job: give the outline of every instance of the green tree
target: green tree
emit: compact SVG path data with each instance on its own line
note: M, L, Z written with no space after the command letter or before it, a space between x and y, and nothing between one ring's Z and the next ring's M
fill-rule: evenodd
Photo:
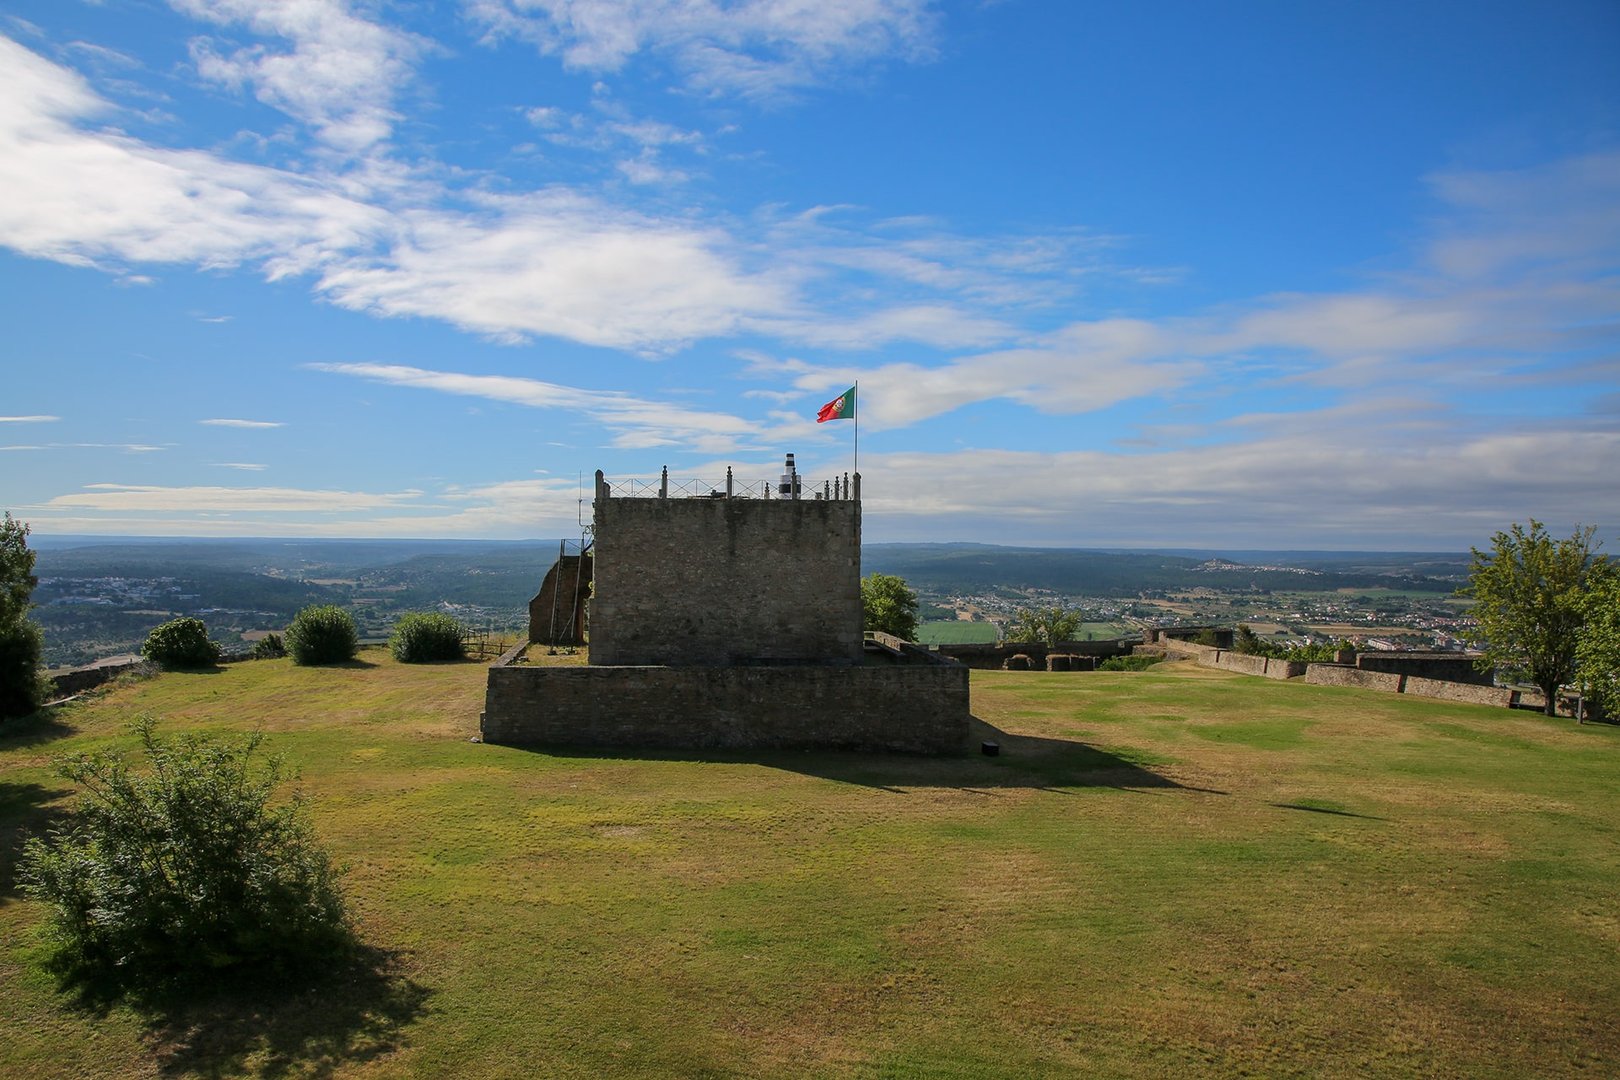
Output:
M160 740L149 716L135 725L149 769L137 772L120 756L105 750L61 760L57 771L80 786L79 804L68 826L27 842L19 876L25 891L48 906L47 933L58 969L77 981L112 991L158 992L206 981L316 975L345 953L352 941L336 870L314 839L300 800L271 802L283 776L279 758L256 758L262 736L219 742L195 734Z
M1577 644L1586 621L1587 592L1613 575L1607 557L1596 554L1592 542L1594 527L1578 528L1570 539L1555 540L1538 521L1531 519L1528 531L1518 524L1494 535L1489 553L1473 548L1469 584L1457 592L1476 601L1471 613L1479 626L1483 644L1480 667L1499 667L1511 675L1525 677L1544 692L1546 715L1555 715L1558 688L1575 676Z
M917 635L918 597L902 577L878 573L874 573L862 578L861 585L864 630L891 634L906 641L914 641Z
M1014 642L1043 643L1050 648L1061 642L1073 640L1083 620L1083 613L1079 610L1066 610L1060 606L1053 606L1049 608L1019 609L1007 629L1007 640Z
M1620 719L1620 575L1610 573L1587 589L1584 604L1585 623L1579 635L1576 650L1577 676L1587 696L1596 702L1610 719Z
M27 715L37 710L46 697L48 684L41 671L43 635L38 625L27 616L31 609L30 596L38 580L33 573L36 555L27 546L28 524L16 521L7 511L0 527L0 718Z

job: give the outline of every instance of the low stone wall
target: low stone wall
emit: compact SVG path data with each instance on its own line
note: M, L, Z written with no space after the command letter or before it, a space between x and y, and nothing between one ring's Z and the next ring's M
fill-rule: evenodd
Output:
M129 660L50 672L49 676L56 685L52 698L66 697L100 686L141 665L143 661L137 657Z
M981 670L1001 670L1006 660L1016 654L1029 655L1033 669L1044 670L1048 668L1047 657L1054 654L1099 658L1130 655L1136 643L1133 639L1110 639L1097 641L1063 642L1053 647L1038 643L999 643L943 644L933 649L938 655L948 657L970 668Z
M1509 708L1513 703L1514 693L1510 688L1478 685L1409 675L1406 679L1402 692L1440 699Z
M1494 681L1494 673L1489 670L1481 671L1473 665L1478 654L1467 653L1374 651L1357 653L1354 664L1363 670L1376 671L1422 678L1426 681L1491 687Z
M1405 677L1397 674L1364 670L1351 666L1322 663L1311 663L1307 667L1304 677L1306 683L1314 685L1344 686L1378 690L1394 693L1402 693Z
M1162 646L1167 656L1182 659L1196 659L1206 663L1210 666L1214 666L1214 658L1222 651L1218 647L1202 645L1191 641L1161 636L1156 643Z
M957 753L969 748L969 669L957 664L837 666L648 667L644 666L534 667L510 664L515 651L490 668L481 731L485 743L516 745L753 749L862 749L928 754Z

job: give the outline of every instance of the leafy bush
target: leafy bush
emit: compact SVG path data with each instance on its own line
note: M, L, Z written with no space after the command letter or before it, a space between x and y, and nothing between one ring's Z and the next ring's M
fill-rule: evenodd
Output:
M1144 654L1112 657L1102 661L1097 666L1098 671L1141 671L1163 661L1165 657L1161 656Z
M272 659L281 658L287 656L287 650L280 634L270 633L256 643L250 653L251 659Z
M286 631L284 641L286 649L297 665L312 665L338 663L352 659L357 652L357 637L354 621L347 612L333 605L318 605L305 608L299 611Z
M257 981L316 973L353 944L334 867L313 838L300 800L269 805L283 775L279 758L256 759L261 735L225 742L192 735L160 740L150 717L135 725L150 770L137 774L121 756L104 751L61 760L57 771L80 786L79 805L68 826L27 842L19 875L26 892L48 905L48 932L58 970L85 984L120 991L153 992L240 977Z
M464 659L465 653L463 641L466 631L462 623L447 614L414 612L405 615L397 622L390 638L390 648L394 657L402 663L415 663Z
M197 668L210 666L217 662L220 654L220 646L209 639L207 628L202 620L192 617L181 617L162 624L149 633L142 647L141 655L165 668Z

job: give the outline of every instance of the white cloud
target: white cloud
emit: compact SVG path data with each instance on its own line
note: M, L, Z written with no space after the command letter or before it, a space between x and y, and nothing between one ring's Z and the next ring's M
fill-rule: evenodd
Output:
M244 429L264 429L279 428L286 425L282 422L227 418L212 418L198 421L201 425L226 427Z
M476 375L427 370L403 365L361 364L312 364L311 368L388 384L498 401L534 408L567 410L613 431L615 446L637 448L677 445L704 453L719 453L767 435L764 426L729 414L694 410L680 404L646 400L618 392L587 390L523 377Z
M231 88L251 87L259 100L313 127L320 141L345 154L360 154L387 140L398 117L391 106L398 88L412 77L414 62L427 46L421 39L360 17L348 0L296 0L271 4L259 0L170 0L171 5L185 14L222 25L242 24L257 33L291 41L291 51L276 52L260 44L220 53L218 43L204 38L192 42L192 55L201 76Z
M0 416L0 423L35 423L60 421L60 417L52 415L24 415L22 416Z
M786 282L742 270L726 252L733 244L723 233L616 210L593 199L559 189L522 196L489 196L479 199L479 214L455 215L433 209L402 212L403 235L382 258L354 259L323 274L318 288L341 306L388 315L419 315L443 318L463 328L507 339L541 333L596 345L659 352L699 338L733 335L759 318L790 311L794 301Z
M264 464L252 463L228 462L215 463L216 467L227 468L244 471L263 471L268 467Z
M933 56L934 21L929 0L822 0L812 3L777 0L468 0L468 10L495 34L510 34L532 41L545 53L560 55L568 68L602 72L617 71L639 53L648 52L668 61L688 88L697 92L769 99L819 84L859 66L888 59L921 61Z
M86 485L81 493L58 496L44 504L46 509L72 508L123 513L139 512L188 513L219 512L266 513L309 512L353 513L360 511L385 509L418 501L422 492L374 493L336 490L310 490L272 487L232 488L213 486L176 487L100 483Z
M863 460L867 535L874 540L971 538L995 541L1085 545L1108 544L1152 546L1230 545L1316 548L1394 548L1411 544L1466 547L1505 522L1532 516L1567 527L1577 522L1596 523L1607 533L1620 526L1620 434L1609 431L1520 431L1461 435L1451 430L1412 431L1399 422L1389 429L1375 415L1355 411L1312 415L1297 425L1244 441L1150 453L1121 454L1096 451L1041 453L980 449L948 454L881 454Z

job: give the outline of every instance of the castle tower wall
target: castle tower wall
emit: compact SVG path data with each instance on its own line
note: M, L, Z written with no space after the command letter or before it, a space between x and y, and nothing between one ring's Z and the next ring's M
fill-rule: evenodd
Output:
M599 481L595 503L595 584L591 604L590 664L700 666L771 663L861 663L862 617L860 598L860 503L855 499L617 498Z

